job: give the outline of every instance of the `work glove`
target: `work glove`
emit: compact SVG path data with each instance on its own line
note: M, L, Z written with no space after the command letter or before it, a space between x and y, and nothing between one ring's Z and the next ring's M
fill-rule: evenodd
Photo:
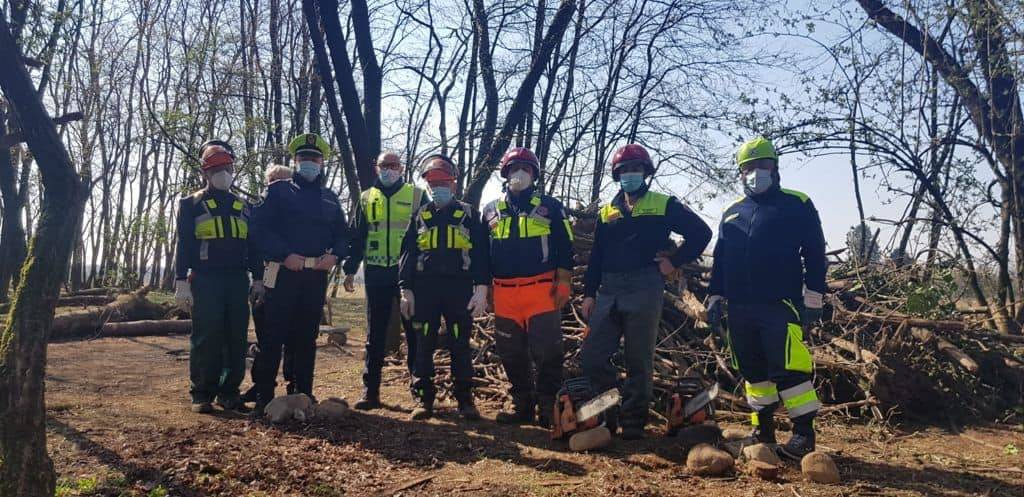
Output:
M556 272L556 279L552 286L550 293L555 305L556 309L562 309L571 297L571 271L559 268Z
M467 305L466 309L470 311L473 317L478 317L485 314L487 306L487 293L488 288L487 285L474 285L473 294Z
M355 292L354 281L354 275L348 274L344 277L343 286L346 292L351 293Z
M191 314L193 302L193 295L191 290L191 286L188 280L176 280L175 285L175 300L177 307Z
M403 317L408 320L412 318L415 310L414 295L411 289L401 289L400 308L400 312Z
M720 295L713 295L709 297L707 304L707 317L708 323L711 328L716 334L721 335L721 324L724 317L725 305L725 298Z
M253 305L258 305L262 303L265 297L266 291L264 284L262 280L256 280L252 282L250 290L250 299Z
M804 295L804 300L803 311L801 315L801 321L802 327L806 330L821 321L822 316L823 294L805 288Z

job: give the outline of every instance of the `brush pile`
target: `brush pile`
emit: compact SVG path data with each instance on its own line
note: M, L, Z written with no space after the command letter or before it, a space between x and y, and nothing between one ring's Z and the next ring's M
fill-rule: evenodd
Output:
M996 334L977 310L957 311L955 303L961 300L952 270L913 266L897 267L878 264L860 267L841 259L842 250L831 253L829 288L822 323L805 334L815 358L816 384L826 412L836 412L855 417L871 417L880 421L903 420L945 425L954 422L1004 420L1016 415L1024 394L1024 337ZM706 323L707 288L710 275L710 259L685 266L667 281L655 360L655 388L659 403L682 376L696 376L721 383L720 408L736 411L748 409L743 398L743 379L730 366L730 356ZM574 224L577 267L574 273L574 300L562 312L567 374L580 374L579 353L586 327L580 313L582 302L582 279L592 244L595 218L581 215ZM477 319L473 343L478 395L501 401L507 400L508 384L494 344L492 316ZM450 387L447 352L442 352L437 364L444 384Z

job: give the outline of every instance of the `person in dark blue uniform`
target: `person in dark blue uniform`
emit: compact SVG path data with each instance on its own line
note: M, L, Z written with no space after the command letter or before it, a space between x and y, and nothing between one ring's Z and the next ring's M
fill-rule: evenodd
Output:
M800 192L781 188L777 153L772 143L762 136L742 144L736 156L746 195L724 211L715 250L708 308L709 321L714 327L722 319L724 303L728 302L728 332L725 336L733 355L733 364L744 377L748 404L753 408L752 421L754 431L748 443L776 444L773 414L781 402L793 422L793 435L786 445L778 448L782 456L798 460L815 449L813 420L821 404L814 389L812 356L804 342L804 329L820 320L826 272L825 242L818 213L808 196Z
M445 323L446 340L451 354L451 367L454 380L454 393L460 415L469 421L481 418L472 396L473 367L469 341L473 328L472 317L485 313L487 305L488 261L487 234L471 206L455 199L453 195L458 172L451 159L441 155L425 158L421 176L427 181L432 199L415 213L416 222L410 225L403 239L400 263L401 313L412 320L414 329L421 335L417 338L413 386L418 406L412 411L412 419L425 419L432 416L436 389L434 382L434 353L438 344L442 316Z
M326 295L329 272L347 252L349 238L349 229L338 197L322 184L325 158L330 154L329 144L314 133L299 135L289 143L289 150L294 158L296 172L292 182L276 182L269 187L264 202L254 211L254 233L260 253L267 263L264 285L267 289L265 307L267 331L265 343L259 343L260 355L255 376L257 395L256 414L273 398L283 345L287 343L293 354L293 371L297 393L313 396L313 378L318 330Z
M534 422L537 405L539 425L549 427L557 393L562 383L564 353L561 326L561 310L570 298L573 261L572 234L565 210L561 202L540 192L535 184L540 178L540 164L535 154L527 148L513 147L502 157L500 174L507 182L507 195L489 203L482 211L483 222L490 229L490 258L493 280L496 344L502 363L511 384L512 410L499 412L495 419L500 423L521 424Z
M229 143L212 139L200 147L201 172L208 186L180 200L177 220L176 299L178 306L192 313L193 329L190 338L190 376L193 413L212 413L214 400L225 409L236 409L242 407L238 389L244 377L248 322L247 294L261 295L263 291L263 263L251 256L249 231L250 205L232 193L234 155ZM251 288L247 270L253 275Z
M643 438L653 392L653 362L658 328L663 306L664 277L673 273L678 267L699 257L711 239L711 230L702 219L673 196L651 191L646 179L654 174L654 165L647 151L639 144L627 144L616 151L611 161L613 179L618 182L621 190L610 203L601 208L584 285L583 317L588 320L590 331L584 340L581 351L584 372L599 392L618 385L618 371L611 361L623 340L627 377L622 389L621 422L623 440ZM670 236L672 232L684 237L684 244L677 248ZM608 416L614 434L615 413Z

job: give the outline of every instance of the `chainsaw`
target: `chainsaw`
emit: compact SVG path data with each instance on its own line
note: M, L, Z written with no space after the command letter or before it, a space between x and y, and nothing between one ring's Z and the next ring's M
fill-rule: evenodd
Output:
M574 450L588 450L605 445L610 439L610 433L605 426L605 412L618 405L621 399L618 389L612 388L598 395L586 377L567 379L558 393L553 409L551 438L556 440L570 438L570 447Z
M719 393L719 386L716 382L706 389L704 383L697 377L686 377L679 380L667 402L666 415L668 422L665 436L675 436L683 427L698 425L712 419L714 414L712 403Z

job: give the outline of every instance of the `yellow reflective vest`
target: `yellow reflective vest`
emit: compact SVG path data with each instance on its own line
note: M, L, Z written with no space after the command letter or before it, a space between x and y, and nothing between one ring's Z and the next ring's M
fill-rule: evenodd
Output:
M367 235L364 259L367 265L386 267L394 266L399 263L402 239L422 201L423 191L407 182L399 190L389 197L378 187L372 187L361 194L360 204L367 223Z

